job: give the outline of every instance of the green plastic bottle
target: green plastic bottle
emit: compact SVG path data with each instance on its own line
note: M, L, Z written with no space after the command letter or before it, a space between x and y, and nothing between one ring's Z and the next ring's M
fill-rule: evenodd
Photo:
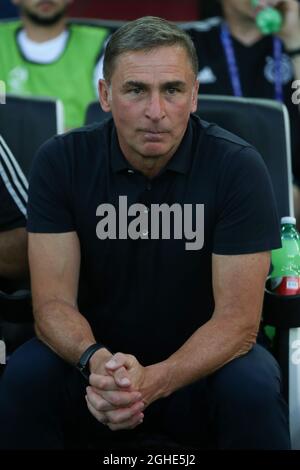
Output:
M270 276L270 282L271 290L281 295L296 295L300 293L300 237L296 227L296 219L293 217L283 217L281 220L281 237L282 247L272 251L271 256L272 268Z
M259 10L259 0L252 0L252 4L255 9L256 7L258 11L256 17L256 23L258 28L263 35L275 34L280 31L283 21L281 13L276 9L272 7L267 7Z

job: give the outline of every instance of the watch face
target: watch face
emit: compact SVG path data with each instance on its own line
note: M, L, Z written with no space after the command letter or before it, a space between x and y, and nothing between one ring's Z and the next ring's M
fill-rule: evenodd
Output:
M90 375L89 369L87 365L79 364L78 363L77 368L81 374L82 374L84 378L88 380L89 379L89 375Z

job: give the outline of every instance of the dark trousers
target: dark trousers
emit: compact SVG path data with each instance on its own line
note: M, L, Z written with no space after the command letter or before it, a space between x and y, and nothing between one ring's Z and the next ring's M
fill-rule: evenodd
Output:
M36 339L32 339L19 348L11 357L0 382L0 449L53 449L66 448L67 442L72 442L73 446L85 448L91 440L99 443L103 440L134 440L140 431L161 433L182 444L193 445L198 448L239 449L290 449L290 444L287 406L281 394L281 383L279 366L271 354L258 344L247 355L232 361L207 378L198 381L176 392L169 397L155 402L146 409L144 423L132 431L122 431L114 432L96 421L88 411L84 400L86 383L77 370L67 364L42 343Z

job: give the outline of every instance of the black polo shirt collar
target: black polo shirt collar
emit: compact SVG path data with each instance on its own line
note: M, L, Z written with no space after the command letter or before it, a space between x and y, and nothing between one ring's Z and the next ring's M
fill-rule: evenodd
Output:
M193 155L192 149L193 141L193 132L192 119L190 118L185 134L179 147L164 169L160 172L162 173L168 170L185 175L189 172ZM115 126L112 126L111 141L111 167L113 172L117 173L130 170L134 172L137 171L126 159L123 154L120 147Z

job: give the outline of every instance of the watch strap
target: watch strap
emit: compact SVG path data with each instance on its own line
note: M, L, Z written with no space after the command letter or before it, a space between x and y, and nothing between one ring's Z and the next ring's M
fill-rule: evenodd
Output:
M89 361L93 354L98 350L105 347L105 346L100 343L95 343L90 346L84 351L79 360L76 366L76 367L87 380L89 379L90 372L89 365Z

